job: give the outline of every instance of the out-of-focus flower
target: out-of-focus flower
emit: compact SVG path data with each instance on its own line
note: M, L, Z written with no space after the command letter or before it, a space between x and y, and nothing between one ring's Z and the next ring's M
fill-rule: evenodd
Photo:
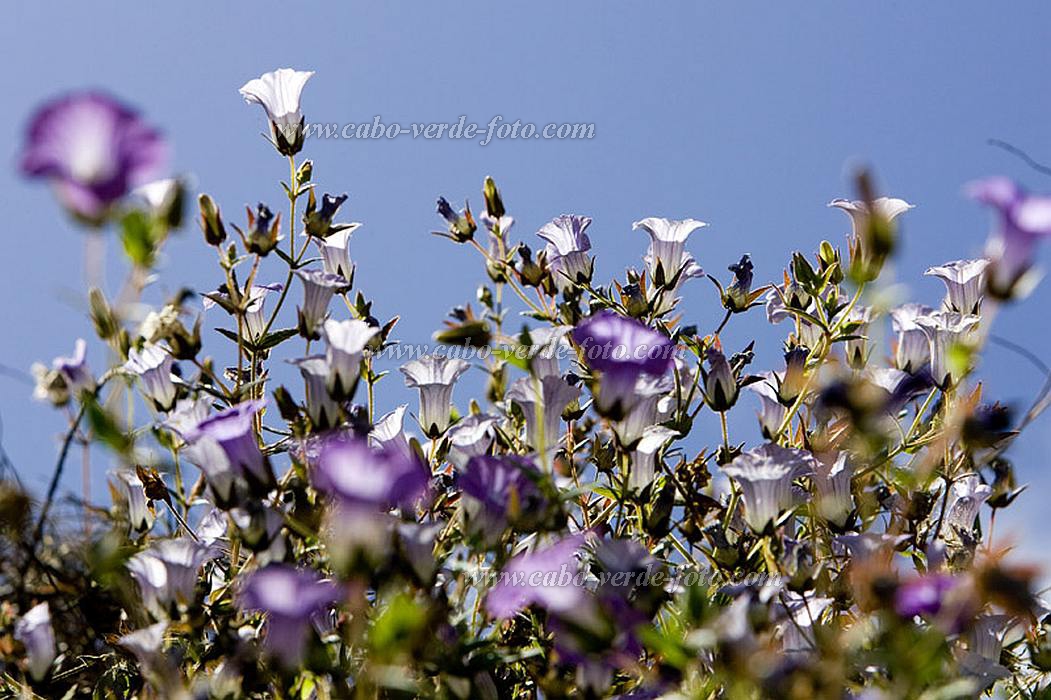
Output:
M615 419L623 418L637 400L634 390L640 374L654 377L664 375L672 364L674 345L668 337L635 320L626 318L607 309L592 315L580 323L573 332L573 338L591 369L600 373L596 395L596 408L600 414Z
M453 388L460 376L470 368L470 364L463 360L437 355L428 355L412 361L400 368L408 387L418 389L420 397L420 410L419 421L422 428L428 437L434 438L443 434L449 425Z
M35 606L28 611L15 623L14 637L25 646L28 669L31 677L37 681L42 680L47 674L56 656L56 646L54 632L52 627L49 606L46 601Z
M928 268L924 275L937 277L943 281L947 290L945 305L946 310L964 314L978 314L985 289L985 271L989 264L989 260L984 259L959 260Z
M180 226L182 221L185 192L185 184L177 178L165 178L145 183L135 188L132 192L132 196L142 201L151 215L173 228Z
M903 617L925 616L930 617L937 615L941 610L945 597L957 584L956 579L950 575L937 573L933 573L917 577L904 583L896 590L894 603L895 611Z
M338 276L346 280L347 287L353 283L355 267L350 257L349 244L351 235L361 225L355 223L340 231L332 234L325 238L319 238L315 239L322 257L323 268L326 273Z
M584 542L584 535L570 535L544 548L521 554L511 559L502 571L497 584L489 590L485 600L486 611L493 617L507 620L517 612L535 604L555 613L570 611L588 598L579 576L580 562L577 555Z
M903 199L880 197L872 200L871 204L862 200L851 201L840 199L834 200L827 206L840 209L850 216L852 223L852 234L850 238L851 260L851 272L855 279L870 281L878 275L886 258L893 250L895 243L895 221L901 214L914 207Z
M306 83L315 74L311 71L299 71L288 68L282 68L265 74L249 81L238 90L247 103L260 104L266 112L270 125L275 147L282 155L291 156L299 152L303 146L305 120L301 112L301 95Z
M67 405L71 397L78 397L85 392L93 392L96 386L95 380L86 362L86 342L82 339L77 339L72 357L55 357L50 370L40 363L33 364L32 370L36 383L33 396L38 400L46 400L57 406Z
M998 225L987 241L985 253L990 262L986 272L986 291L993 297L1004 300L1026 296L1035 282L1034 276L1028 275L1034 264L1037 243L1051 234L1051 197L1028 194L1014 182L1004 177L992 177L972 183L966 188L970 197L997 210L999 217Z
M801 450L781 447L771 442L737 456L730 464L722 467L723 472L740 486L745 509L744 518L748 525L757 533L762 533L771 523L775 523L785 510L793 505L793 479L814 473L815 459L808 453Z
M953 312L936 312L926 316L916 317L915 322L927 335L931 359L930 363L933 380L939 387L944 388L957 383L968 369L952 355L959 348L966 346L973 331L979 327L980 317L973 315L966 315Z
M380 332L379 328L357 319L338 321L330 319L323 324L322 334L327 344L326 355L330 371L328 388L334 397L340 400L352 398L359 377L361 364L366 346Z
M640 492L655 479L657 454L671 439L680 436L678 432L661 425L652 425L644 430L632 453L631 465L628 482L629 487Z
M127 498L129 527L134 532L142 533L150 530L154 521L154 514L148 505L143 483L133 471L125 470L118 475L124 485Z
M854 470L845 451L838 454L821 454L813 463L814 467L813 482L816 492L815 502L819 515L832 523L840 529L846 526L854 510L854 505L851 490L851 483Z
M537 468L529 459L515 455L495 456L482 455L471 458L457 480L457 484L466 497L465 512L471 531L480 533L489 540L497 539L509 524L536 517L547 507L536 481L539 476Z
M298 368L304 381L306 390L306 405L307 413L315 430L322 431L334 427L339 423L340 405L330 397L328 388L331 373L330 366L324 355L315 355L288 361Z
M124 635L117 640L118 644L134 654L139 663L146 669L155 673L165 664L166 658L162 650L169 625L168 620L162 620L146 627Z
M462 469L472 457L480 456L486 454L494 441L494 426L500 421L498 417L481 414L471 414L459 421L448 432L449 446L448 460L458 469Z
M690 234L697 229L707 227L707 223L691 219L677 220L655 217L649 217L634 223L633 230L641 229L649 235L651 240L647 256L650 275L655 285L673 288L677 288L682 273L692 266L696 267L692 257L685 250L685 243ZM699 276L701 268L697 267L696 273L690 276Z
M332 495L343 506L350 509L375 511L386 510L396 506L407 508L416 503L426 492L430 474L416 457L391 448L372 449L363 439L347 436L337 436L327 440L322 444L313 480L317 488Z
M161 174L167 159L167 146L159 133L143 121L135 111L103 94L88 92L68 95L43 105L31 118L21 162L22 172L31 177L45 177L54 183L59 200L75 215L96 224L104 219L110 207L134 187L149 182Z
M771 381L776 381L774 373L760 373L762 380L751 384L747 387L760 399L760 409L757 413L762 435L769 440L777 433L788 409L778 399L778 393Z
M560 291L565 292L573 289L575 283L589 283L592 277L594 261L587 254L591 247L590 240L586 232L591 223L591 219L585 216L571 215L561 215L545 225L537 232L538 236L546 242L545 251L555 283Z
M642 375L637 379L635 390L636 401L622 420L618 421L613 425L613 429L622 445L627 449L633 448L647 428L657 423L659 401L675 389L675 379L670 375L656 376Z
M340 276L316 270L298 270L294 273L300 278L304 288L304 297L302 305L298 309L298 325L300 334L304 337L310 339L320 338L319 331L327 317L329 302L336 291L345 288L346 280Z
M560 351L568 345L564 337L573 329L567 326L533 328L529 333L529 338L532 344L533 352L529 359L530 372L536 377L542 379L548 376L555 376L560 375L559 360Z
M148 548L133 556L127 563L128 570L139 586L144 604L158 617L165 617L172 604L189 604L193 599L198 573L202 565L217 555L214 550L187 537L156 541Z
M124 371L139 378L143 392L159 410L168 411L173 407L177 396L177 390L172 378L173 357L163 346L149 344L140 348L131 348L128 353L128 360L124 365Z
M928 368L930 361L930 345L927 334L917 322L918 318L934 313L933 309L922 304L908 303L889 311L893 330L897 335L894 361L897 368L910 374L915 374Z
M536 450L546 452L558 447L561 433L560 428L561 416L566 407L579 398L581 391L580 387L571 385L560 376L548 376L540 380L530 377L523 377L515 381L507 391L506 397L521 408L526 424L526 442Z
M295 568L284 564L271 564L248 575L241 588L238 603L242 611L257 611L267 615L267 627L264 643L266 649L273 658L286 667L295 667L302 659L308 639L312 616L338 602L342 596L341 588L332 581L324 580L314 571Z
M267 490L274 484L274 477L267 457L261 452L253 426L255 414L265 408L265 401L255 400L237 404L202 421L193 432L189 440L194 443L202 437L212 440L221 447L235 476L246 478L250 484Z

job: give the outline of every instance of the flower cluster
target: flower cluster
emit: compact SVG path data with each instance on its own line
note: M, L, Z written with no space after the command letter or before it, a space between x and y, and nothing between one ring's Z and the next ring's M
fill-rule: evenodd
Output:
M239 225L226 218L213 195L198 195L198 222L216 262L210 288L151 303L148 288L169 233L181 227L185 196L179 178L162 180L166 144L156 129L111 97L77 93L47 104L32 118L22 162L25 175L50 179L63 206L94 232L114 227L129 259L129 285L117 299L95 288L86 295L97 342L76 341L73 356L35 367L38 399L66 409L69 430L47 496L37 504L14 483L0 482L0 689L11 695L186 698L339 697L966 697L988 692L1031 697L1051 681L1051 625L1031 568L1011 562L994 538L993 518L1020 494L1007 450L1027 422L986 398L974 372L999 307L1022 297L1035 281L1036 245L1051 232L1051 201L1002 178L975 183L967 192L1000 214L983 258L935 265L926 273L945 282L946 297L936 304L888 303L897 287L886 270L911 203L876 195L868 176L858 178L858 200L830 203L851 217L846 254L825 240L813 256L800 252L766 285L747 254L731 263L713 298L722 322L705 334L682 302L683 289L705 275L687 244L707 223L651 217L637 221L640 264L604 287L596 279L597 232L586 215L559 215L540 227L534 240L514 243L504 198L491 177L483 184L484 213L438 201L443 237L478 254L484 276L475 307L458 306L435 338L441 343L492 348L475 363L440 354L414 358L394 372L377 366L380 350L395 342L396 316L383 317L356 282L349 238L361 224L339 220L347 194L320 194L313 162L300 159L305 121L300 98L311 73L283 68L246 82L240 93L265 110L272 145L287 162L287 215L259 202ZM111 504L83 504L81 528L55 519L54 497L72 444L97 445L111 463ZM782 341L772 366L758 369L755 343L733 341L759 325ZM384 387L402 382L419 400L379 415ZM747 435L731 435L730 411L755 406L759 420ZM109 366L99 375L86 363L89 353ZM202 338L202 315L218 333ZM519 353L522 346L568 352Z

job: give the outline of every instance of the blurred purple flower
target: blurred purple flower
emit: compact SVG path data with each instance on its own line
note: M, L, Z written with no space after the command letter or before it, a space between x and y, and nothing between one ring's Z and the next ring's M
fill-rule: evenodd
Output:
M951 575L934 573L915 578L901 585L896 591L894 605L896 612L903 617L909 618L920 615L930 616L937 615L941 609L945 596L956 585L956 581Z
M1051 197L1030 195L1014 182L1005 177L992 177L972 183L966 189L969 196L979 202L995 208L999 215L999 225L987 241L986 254L990 262L986 271L987 291L997 298L1009 298L1026 295L1030 281L1022 282L1034 263L1036 244L1043 238L1051 234Z
M535 465L527 458L514 455L499 456L478 456L471 458L456 482L467 498L465 506L468 517L477 530L498 537L509 523L526 514L535 514L545 509L544 499L535 480L539 473Z
M167 159L167 147L158 131L141 120L134 110L101 93L82 92L68 95L46 103L31 118L21 162L22 172L31 177L45 177L54 182L59 199L73 214L93 222L102 221L110 205L120 199L134 187L147 183L161 174Z
M577 554L584 542L584 535L570 535L545 548L521 554L513 558L501 571L498 583L489 592L485 601L486 609L491 616L505 620L534 603L554 613L570 611L589 599L578 575L581 566Z
M342 505L353 509L386 510L396 506L409 509L426 493L430 476L424 465L413 455L397 449L387 447L372 449L365 440L350 435L333 437L322 444L314 477L315 487L333 496Z

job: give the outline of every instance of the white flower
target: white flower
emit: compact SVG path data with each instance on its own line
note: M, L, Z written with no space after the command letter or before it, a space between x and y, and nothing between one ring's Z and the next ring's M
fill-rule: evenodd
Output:
M571 385L560 376L548 376L541 380L531 377L523 377L513 382L506 394L506 398L520 406L526 423L526 442L538 451L546 452L555 448L559 444L561 415L568 405L580 397L581 387Z
M889 311L893 329L897 335L894 361L897 368L907 373L914 374L926 368L930 360L930 345L926 334L921 326L916 323L916 319L933 313L933 309L922 304L908 303Z
M328 389L336 398L345 399L351 397L359 377L360 365L364 355L365 348L380 329L358 319L339 321L329 319L323 324L322 334L327 344L326 355L330 371Z
M725 474L735 480L741 489L745 510L744 519L755 532L761 533L787 509L793 505L792 479L813 473L815 459L808 453L801 450L781 447L773 443L768 443L740 455L722 469Z
M411 449L403 428L404 415L407 409L407 404L402 404L376 421L368 437L370 443L377 447L384 448L393 448L404 454L409 454Z
M24 645L26 652L28 667L31 676L38 681L42 680L46 675L56 655L56 647L48 603L44 602L37 605L25 613L15 624L14 637Z
M669 440L679 436L678 432L661 425L654 425L645 429L632 454L628 485L632 489L641 491L654 480L656 471L656 456Z
M457 468L462 470L471 457L482 455L487 453L494 440L494 426L500 421L498 417L481 414L471 414L454 425L449 432L449 451L448 458Z
M318 430L334 427L338 424L339 404L330 397L328 387L330 383L330 366L324 355L315 355L288 361L298 368L304 380L306 391L306 408L312 424Z
M139 586L145 606L158 618L164 618L173 603L185 604L192 600L200 566L217 555L211 548L184 538L157 541L149 548L138 553L128 561L127 568Z
M238 90L247 103L260 104L266 112L271 125L272 134L279 151L286 155L294 155L302 147L304 117L301 112L301 95L306 83L313 75L313 71L299 71L288 68L282 68L262 75L258 78L249 81Z
M870 211L865 201L852 201L841 199L835 199L827 205L842 210L851 217L854 236L862 236L867 230ZM904 200L896 198L881 197L873 200L873 210L887 222L892 222L903 213L915 207Z
M134 472L129 470L120 472L118 476L124 484L127 497L129 526L133 532L148 532L154 521L154 514L148 506L143 483Z
M140 186L132 191L132 195L140 198L147 206L152 213L159 216L166 216L180 196L182 189L182 183L176 178L167 178L153 181Z
M334 293L338 290L346 288L346 281L343 277L316 270L296 270L295 274L302 281L304 289L303 303L298 312L300 334L310 339L318 337L318 331L327 317L329 303Z
M831 598L824 597L804 596L789 591L778 606L790 619L777 625L781 637L783 652L790 656L808 655L816 649L816 643L813 628L818 622L826 609L835 601Z
M845 526L854 508L851 490L851 483L854 469L848 462L847 452L836 454L821 455L815 462L815 472L811 478L816 490L816 504L818 512L822 517L841 528Z
M350 223L346 228L333 232L327 237L315 239L322 257L323 270L327 273L337 275L343 278L349 282L353 279L354 269L349 250L350 237L356 229L360 227L361 223Z
M157 670L163 663L165 659L162 649L169 623L165 620L124 635L117 640L118 644L133 653L141 665L150 670Z
M675 378L669 374L656 377L641 374L636 381L635 392L636 401L627 412L623 419L612 424L614 431L624 447L630 449L641 439L645 430L658 422L658 402L675 389Z
M272 290L280 292L284 286L280 284L271 284L269 285L253 285L249 293L249 302L246 309L244 319L250 340L260 340L267 325L268 319L264 311L265 299Z
M952 534L957 531L967 533L971 532L982 505L993 494L990 486L982 483L978 476L973 474L962 477L953 483L950 492L945 515L945 525L947 534Z
M953 311L964 314L978 314L985 285L985 271L989 264L988 259L957 260L927 269L925 275L938 277L943 281L947 289L947 297L945 301L946 310Z
M420 400L420 425L429 437L436 437L445 432L449 424L453 387L460 376L470 368L470 364L461 359L444 357L439 355L429 355L409 362L399 369L405 377L406 385L419 390Z
M536 234L546 242L545 251L551 268L553 280L560 291L571 290L575 282L590 282L593 271L593 260L586 254L592 245L586 231L591 222L590 217L573 215L562 215L545 224Z
M915 319L915 323L921 327L928 337L931 361L931 371L934 382L941 388L954 384L965 374L967 369L952 361L950 354L955 347L967 345L973 332L980 324L980 317L952 312L937 312Z
M775 373L766 372L759 374L764 380L750 384L746 388L753 392L760 400L760 409L757 413L761 430L764 437L771 439L778 431L784 419L787 409L779 400L777 390L774 385L774 381L780 381Z
M680 271L690 263L696 265L691 257L685 253L685 242L693 231L708 226L705 222L692 219L677 220L655 217L649 217L633 223L633 230L643 229L651 238L647 260L653 282L659 286L671 285L674 279L677 283Z
M529 361L529 367L532 374L536 377L542 379L548 376L560 376L559 354L562 349L569 346L565 337L573 328L569 326L556 326L554 327L542 327L528 331L533 351Z
M134 347L129 350L128 359L124 366L125 371L138 377L144 394L161 410L168 411L174 406L177 392L171 373L173 358L164 346L147 344L140 350Z

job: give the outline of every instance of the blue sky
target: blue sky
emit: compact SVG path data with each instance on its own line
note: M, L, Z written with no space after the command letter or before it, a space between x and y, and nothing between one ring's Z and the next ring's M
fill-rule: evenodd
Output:
M303 98L307 119L316 122L454 122L463 114L469 121L594 122L595 138L581 141L428 141L416 139L314 141L306 149L322 189L349 193L348 216L364 224L352 242L360 286L375 300L379 316L402 315L401 338L425 341L453 305L471 300L483 274L471 252L428 234L438 223L432 207L437 194L481 204L478 187L486 174L496 177L523 240L558 213L590 214L600 279L638 262L647 241L630 223L649 215L699 218L712 224L689 242L701 265L720 276L744 252L752 253L759 279L776 279L793 249L813 250L823 237L841 243L848 220L824 204L850 193L848 173L860 162L873 165L883 191L918 205L906 216L897 276L928 304L941 297L941 282L921 277L926 266L978 253L989 224L988 216L959 194L964 182L988 174L1011 174L1036 189L1051 190L1051 182L985 142L1003 138L1051 162L1051 6L1038 2L995 3L946 1L922 3L584 2L481 3L336 3L293 7L286 3L19 3L8 7L0 38L8 68L0 76L5 116L0 125L5 255L0 363L17 369L70 351L74 337L91 335L80 307L83 241L41 184L22 181L14 170L26 118L36 104L59 92L99 86L138 106L175 144L175 171L189 175L197 188L212 193L234 221L245 203L283 201L277 181L287 176L285 164L258 135L265 128L260 109L243 104L236 89L248 79L282 65L318 71ZM3 444L31 487L45 484L63 425L60 415L30 400L28 386L0 375ZM1033 485L1002 530L1029 537L1032 554L1048 541L1039 526L1050 442L1045 418L1013 450L1021 479ZM190 227L171 245L154 299L179 281L210 290L217 282L209 254ZM1000 315L995 331L1051 359L1046 319L1051 283L1044 283L1027 302ZM989 394L1024 404L1043 378L1019 358L994 348L987 354ZM688 320L705 329L718 323L712 286L697 280L687 294ZM769 341L760 358L772 362L777 349L758 312L726 332L725 342L737 348L756 336ZM744 410L735 431L754 441L750 411ZM386 408L407 398L390 378ZM111 240L109 272L118 280L119 252ZM95 462L97 498L108 463Z

